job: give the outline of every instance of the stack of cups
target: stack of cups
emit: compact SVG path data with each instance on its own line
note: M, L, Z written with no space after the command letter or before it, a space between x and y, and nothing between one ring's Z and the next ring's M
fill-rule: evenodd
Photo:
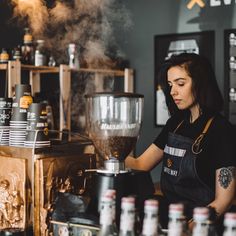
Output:
M27 111L29 107L29 106L33 101L31 94L31 86L28 84L16 84L15 87L15 96L13 99L12 111L12 115L10 123L10 132L9 145L12 146L20 146L18 147L24 146L24 144L26 136L27 116Z
M9 144L9 140L10 122L12 110L12 98L0 98L0 145L4 145L8 146Z
M36 148L40 148L49 147L50 145L49 137L48 132L48 127L47 118L46 105L41 103L32 103L29 108L28 110L27 119L27 126L26 130L27 132L26 134L25 147Z

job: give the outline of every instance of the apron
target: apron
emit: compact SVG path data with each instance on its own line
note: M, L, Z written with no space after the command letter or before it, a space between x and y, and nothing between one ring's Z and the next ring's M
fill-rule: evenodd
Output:
M175 203L179 202L184 203L186 211L185 213L187 218L191 218L193 208L197 206L205 206L214 200L215 196L214 191L209 188L199 177L196 170L196 161L197 155L202 151L200 148L200 143L204 137L213 119L212 117L208 121L203 131L200 135L195 141L187 137L182 136L175 133L180 126L183 122L183 121L178 125L174 132L168 134L168 140L164 150L163 163L161 175L161 188L162 192L168 203Z

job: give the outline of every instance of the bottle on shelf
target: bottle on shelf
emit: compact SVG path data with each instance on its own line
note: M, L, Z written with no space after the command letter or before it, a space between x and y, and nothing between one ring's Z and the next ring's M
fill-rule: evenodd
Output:
M157 236L158 234L158 214L159 204L157 200L151 199L147 199L149 200L145 200L144 205L144 216L142 232L142 236Z
M79 58L79 54L77 45L74 43L70 43L68 46L69 63L69 67L72 69L79 69L80 67Z
M224 230L223 236L236 236L236 213L231 212L227 212L224 217L224 225L225 229Z
M29 28L25 28L25 32L23 40L23 44L21 48L22 62L23 64L34 65L34 52L33 37L31 33Z
M22 59L21 50L21 46L19 45L13 49L12 54L12 60L17 61L21 61Z
M194 224L192 236L208 236L208 225L209 211L207 207L196 207L195 209L194 207L193 216Z
M231 71L236 70L236 61L234 56L231 56L229 60L229 66L230 70L233 70Z
M47 100L43 100L45 101L42 101L42 105L43 103L46 107L47 118L48 128L50 130L55 130L54 120L53 111L52 107Z
M168 227L168 236L183 236L190 235L186 226L186 222L184 214L184 205L180 203L173 203L169 205L169 210L168 214L169 218Z
M229 95L229 101L232 102L236 102L236 92L235 88L230 88Z
M98 236L115 236L117 235L117 231L115 229L113 224L114 212L114 200L111 194L106 194L105 192L101 198L100 219L99 217L100 229L98 233Z
M46 54L45 45L45 41L41 39L36 40L37 44L35 52L35 66L46 66Z
M48 63L48 66L53 67L57 66L56 65L56 62L54 57L51 55L50 55Z
M229 36L229 45L232 46L236 46L236 35L234 33L230 33Z
M1 64L6 63L9 61L9 55L8 51L4 48L2 48L2 50L0 54L0 62Z
M121 212L120 223L120 227L119 236L135 236L134 224L135 222L135 198L133 197L123 197L121 201Z

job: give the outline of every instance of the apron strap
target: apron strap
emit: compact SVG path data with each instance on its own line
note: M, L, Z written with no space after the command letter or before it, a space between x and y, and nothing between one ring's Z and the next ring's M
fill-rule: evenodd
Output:
M177 133L176 132L180 126L181 126L184 121L183 119L178 125L173 132L173 133Z
M202 133L197 137L192 146L192 152L195 154L199 154L202 150L201 148L199 151L200 145L200 144L202 140L207 132L214 118L215 117L213 117L209 119L206 124Z

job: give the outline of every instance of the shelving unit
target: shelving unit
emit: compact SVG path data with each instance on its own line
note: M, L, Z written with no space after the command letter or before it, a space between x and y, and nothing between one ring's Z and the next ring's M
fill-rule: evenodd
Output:
M39 66L27 65L21 64L20 61L9 61L8 64L0 64L0 70L6 70L7 74L6 76L8 89L7 93L9 97L12 97L14 93L14 88L15 84L21 83L21 71L29 71L29 83L31 84L32 94L33 95L38 92L40 92L40 80L41 74L52 73L59 74L60 94L60 105L59 130L61 131L65 129L67 130L71 130L71 80L72 77L71 74L76 72L83 73L94 73L94 81L97 93L103 91L101 80L103 79L104 75L111 75L118 78L123 77L124 79L124 92L134 92L134 74L133 69L115 70L103 69L83 68L77 69L79 70L70 69L68 65L61 65L57 67Z
M224 34L225 54L225 105L226 103L225 110L226 114L232 124L236 125L236 29L231 29L229 30L225 30Z
M54 187L58 185L52 182L56 180L65 181L69 177L78 178L78 173L82 173L86 169L92 169L96 168L96 154L92 142L86 139L79 142L69 142L66 144L54 145L51 150L44 149L40 150L21 147L15 147L1 146L1 157L2 176L11 183L11 179L9 173L9 166L11 166L10 171L20 176L18 190L23 198L24 203L22 215L24 216L21 226L26 229L32 226L35 236L49 236L48 220L53 209L54 198L58 189ZM60 130L66 129L70 130L71 94L71 82L72 74L76 72L87 73L94 73L94 77L96 88L96 92L100 90L102 75L111 75L119 78L124 77L124 92L133 92L134 84L133 69L117 70L89 69L82 68L78 70L72 70L66 65L61 65L58 67L50 67L44 66L37 67L29 65L23 65L17 61L9 61L8 64L0 64L0 70L6 71L7 91L9 97L13 97L15 84L21 83L21 72L25 71L29 72L29 79L32 89L32 95L40 91L40 75L47 73L54 73L59 75L60 95ZM86 176L81 176L75 187L83 190ZM74 171L67 171L70 167Z

